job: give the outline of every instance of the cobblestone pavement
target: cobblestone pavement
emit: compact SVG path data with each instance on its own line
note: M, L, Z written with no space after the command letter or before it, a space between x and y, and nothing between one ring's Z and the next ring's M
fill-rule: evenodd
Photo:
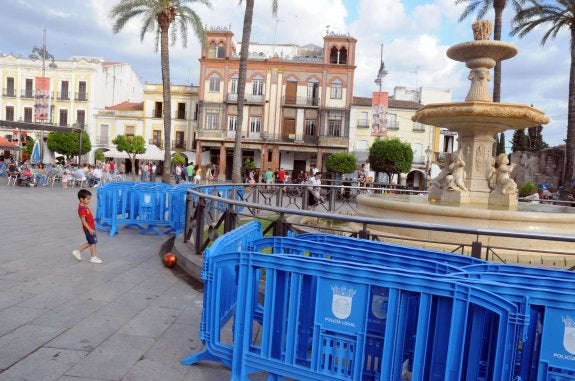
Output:
M43 380L75 381L90 380L185 381L228 380L231 372L219 364L207 363L191 366L181 366L179 360L203 347L197 337L202 305L202 294L192 287L187 276L177 270L168 269L163 266L159 253L170 236L140 235L136 229L121 229L119 234L111 238L105 232L99 231L98 256L105 262L100 265L88 263L88 251L83 253L85 259L79 263L70 252L84 240L77 214L77 189L6 187L6 177L0 179L0 213L2 226L0 236L0 381L29 380L38 381Z

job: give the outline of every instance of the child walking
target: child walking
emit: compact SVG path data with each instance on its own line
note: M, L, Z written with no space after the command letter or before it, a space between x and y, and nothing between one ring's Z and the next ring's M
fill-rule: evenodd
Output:
M93 215L88 205L89 205L92 196L91 192L85 189L81 189L78 193L79 204L78 207L78 213L87 242L83 244L77 249L72 252L73 256L80 262L82 259L81 252L87 248L90 248L90 262L96 264L101 264L102 260L96 256L96 250L97 238L95 230L95 224Z

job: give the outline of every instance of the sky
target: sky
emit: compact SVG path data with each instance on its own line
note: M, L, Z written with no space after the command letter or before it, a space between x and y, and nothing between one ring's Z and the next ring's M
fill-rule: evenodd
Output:
M354 95L368 97L379 88L374 82L380 64L381 46L387 73L381 89L392 93L395 86L415 88L420 86L452 90L452 101L463 101L469 88L468 71L464 64L448 59L445 53L450 46L473 39L470 19L458 22L464 6L456 6L454 0L279 0L277 18L272 15L271 0L256 0L251 41L263 43L292 43L303 45L311 43L322 46L326 30L349 34L358 40L357 45ZM140 42L141 20L135 19L117 34L113 33L109 11L119 0L11 0L3 2L0 14L0 53L30 54L33 47L42 45L43 28L47 35L47 50L59 60L77 56L103 57L107 61L128 62L143 83L161 83L160 56L155 50L155 33L149 34ZM569 71L570 63L569 34L566 29L544 46L539 45L546 28L538 29L522 39L509 36L513 12L510 8L505 10L502 40L515 44L519 50L518 56L503 62L501 102L529 104L545 112L552 121L543 128L544 139L552 146L562 144L566 136ZM172 84L198 84L200 44L191 32L185 48L180 40L169 51ZM195 2L192 6L206 26L230 26L236 40L241 41L244 8L235 0L211 0L212 8ZM511 145L512 130L506 133L507 146ZM494 19L490 12L485 18Z

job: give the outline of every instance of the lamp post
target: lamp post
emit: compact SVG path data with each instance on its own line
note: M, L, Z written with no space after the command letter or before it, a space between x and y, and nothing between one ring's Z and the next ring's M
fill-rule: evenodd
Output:
M380 67L378 73L374 82L378 85L380 93L382 90L382 84L383 80L388 73L386 69L385 70L385 65L383 59L383 44L381 44L381 48Z
M427 187L428 179L431 174L431 156L433 152L429 145L424 152L425 152L426 158L425 167L424 186L424 190L427 190Z

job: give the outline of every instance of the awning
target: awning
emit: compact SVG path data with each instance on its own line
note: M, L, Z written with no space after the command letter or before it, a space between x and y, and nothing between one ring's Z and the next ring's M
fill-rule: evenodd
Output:
M18 149L18 145L15 143L11 142L5 138L1 137L0 138L0 149L3 150L16 150Z
M164 151L159 149L156 145L146 145L146 152L142 154L137 154L136 157L137 160L164 161ZM129 154L123 151L119 151L114 147L107 151L103 152L104 156L109 158L113 158L128 159L130 158Z

